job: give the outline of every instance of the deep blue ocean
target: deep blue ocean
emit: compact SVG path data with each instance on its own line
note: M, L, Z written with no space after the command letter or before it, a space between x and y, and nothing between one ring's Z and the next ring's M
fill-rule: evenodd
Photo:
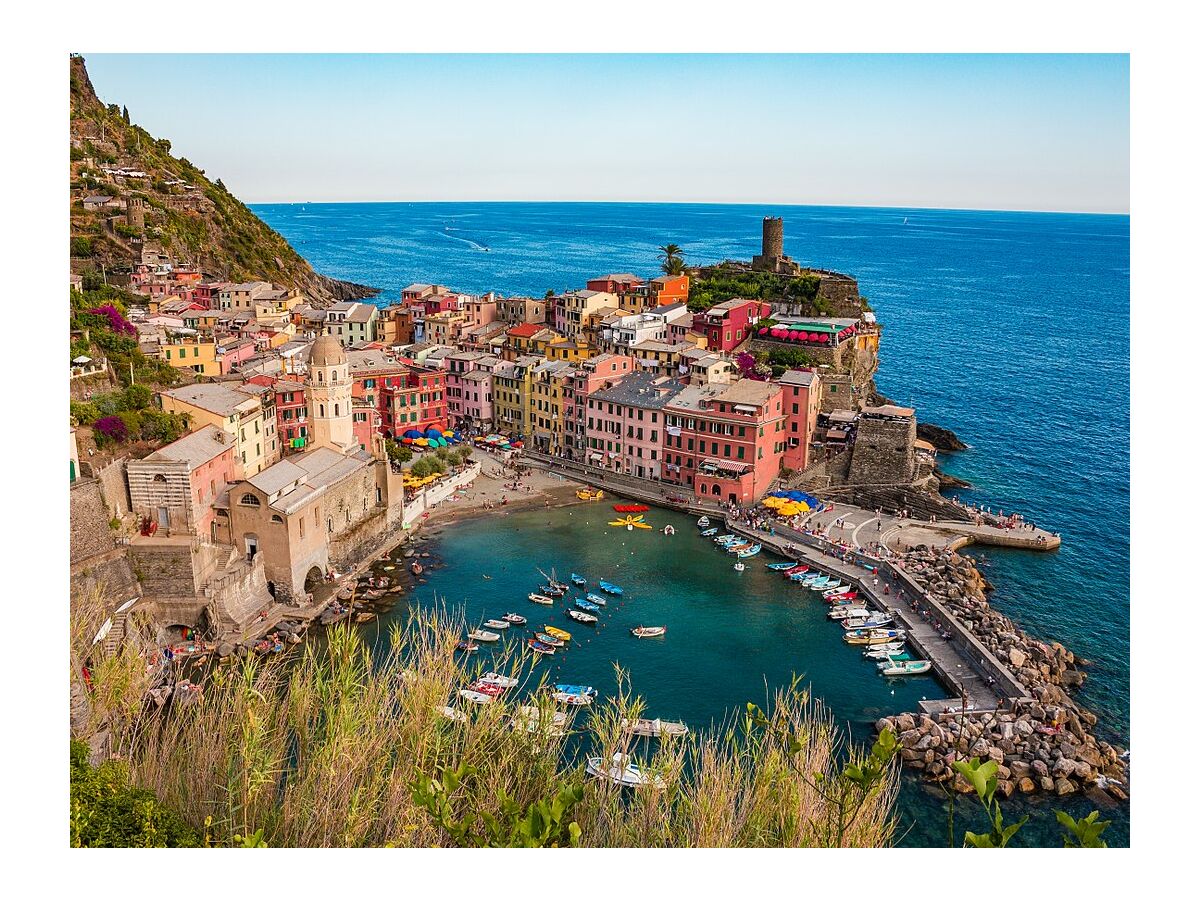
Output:
M442 283L464 292L541 295L548 289L580 288L589 277L627 271L648 275L657 272L657 246L676 242L690 264L749 258L758 250L763 215L784 216L786 253L802 263L852 274L884 324L879 389L896 401L916 407L920 419L952 428L971 449L942 457L944 468L974 485L961 496L996 510L1014 510L1063 536L1062 550L1047 554L983 549L984 571L996 588L991 602L1040 638L1058 640L1092 663L1079 700L1100 715L1100 736L1129 745L1129 220L1128 216L907 209L669 204L260 204L251 207L324 274L380 287L383 306L411 282ZM909 783L904 802L928 812L938 801ZM1128 812L1117 809L1110 840L1128 842ZM915 828L908 843L936 843L938 835ZM1040 842L1055 840L1052 829L1029 833Z

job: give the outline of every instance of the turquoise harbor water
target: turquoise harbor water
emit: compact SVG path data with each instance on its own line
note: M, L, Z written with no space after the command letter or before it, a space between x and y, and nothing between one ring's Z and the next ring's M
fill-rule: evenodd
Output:
M785 216L785 251L803 263L853 274L884 324L879 390L917 409L919 417L954 429L971 449L942 459L947 470L973 483L963 498L999 509L1015 509L1063 535L1063 548L1052 555L983 550L995 604L1040 638L1057 639L1094 664L1079 699L1101 716L1101 736L1129 744L1129 453L1129 218L1120 216L894 209L666 204L512 204L372 204L270 205L253 207L323 273L381 287L383 305L413 281L444 283L463 291L536 294L582 285L587 278L615 271L655 272L657 245L677 242L690 263L749 258L757 250L763 214ZM824 620L809 629L804 613L760 590L759 565L731 585L725 571L714 572L711 587L699 571L664 580L658 601L687 605L688 596L704 595L704 627L671 623L666 654L647 647L620 648L654 714L706 722L746 702L745 687L802 670L838 716L862 726L885 699L872 672L863 685L841 655L829 654ZM454 572L437 573L429 584L467 568L468 548L500 534L492 554L525 540L543 552L529 556L563 568L552 556L560 542L575 543L569 527L548 542L536 534L506 536L506 521L456 525ZM925 789L908 781L901 813L915 824L907 843L938 843L941 802ZM1117 821L1112 843L1129 840L1125 810L1111 810ZM718 663L739 676L713 678L698 667ZM598 682L608 666L607 657L583 673ZM1038 801L1034 819L1045 820L1056 802ZM1027 840L1054 841L1052 828L1028 832ZM792 626L773 632L780 616ZM584 543L598 553L605 543ZM720 630L740 620L743 629ZM658 561L674 567L675 555Z

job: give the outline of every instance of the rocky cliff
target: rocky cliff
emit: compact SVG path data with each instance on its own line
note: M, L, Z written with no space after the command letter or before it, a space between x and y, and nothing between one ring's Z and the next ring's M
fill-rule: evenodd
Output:
M207 275L230 281L263 280L299 289L318 305L376 295L376 289L319 275L280 235L259 219L218 180L211 182L193 162L172 155L170 140L156 138L132 122L127 110L115 104L105 105L97 96L81 56L70 59L71 211L71 253L74 271L104 267L110 270L128 267L145 242L160 246L177 261L197 263ZM85 197L112 196L111 205L84 204ZM126 217L125 203L140 200L140 215ZM124 168L145 174L127 177L103 169Z

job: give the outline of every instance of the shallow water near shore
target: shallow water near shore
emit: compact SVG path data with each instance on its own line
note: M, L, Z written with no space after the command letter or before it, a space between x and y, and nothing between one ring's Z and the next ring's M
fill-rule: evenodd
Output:
M785 216L785 251L802 263L854 275L884 325L878 387L895 401L916 406L919 418L954 429L971 449L942 457L944 469L973 483L961 497L997 510L1015 510L1063 536L1063 548L1051 554L982 549L995 605L1037 638L1058 640L1093 663L1078 699L1100 716L1099 736L1129 745L1129 398L1129 216L939 210L685 204L387 203L375 204L256 205L253 210L290 240L321 273L382 287L381 306L395 300L410 282L443 283L464 291L541 295L549 288L582 287L586 279L610 272L656 273L658 245L676 242L692 264L756 254L763 215ZM914 843L944 843L942 806L918 787L905 791L902 811L921 810L922 825L935 818L940 832L909 836ZM1039 800L1027 836L1041 819L1051 820L1039 840L1058 843L1051 809L1064 803ZM1128 842L1128 807L1103 812L1116 820L1107 837L1112 844ZM757 666L760 648L739 646L728 658L736 668ZM447 240L446 228L470 242Z

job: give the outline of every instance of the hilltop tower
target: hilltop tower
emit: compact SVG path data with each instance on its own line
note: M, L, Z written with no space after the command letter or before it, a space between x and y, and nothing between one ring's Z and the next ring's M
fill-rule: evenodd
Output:
M780 274L794 274L800 271L800 266L783 254L783 217L767 217L763 218L762 229L762 253L752 258L751 264L752 270L772 272Z
M350 377L347 357L344 349L334 336L327 334L317 338L312 347L306 390L309 410L311 448L328 447L343 453L353 452L357 447L353 432L352 397L352 381Z
M130 197L126 199L125 225L142 230L144 227L145 199L138 197Z

